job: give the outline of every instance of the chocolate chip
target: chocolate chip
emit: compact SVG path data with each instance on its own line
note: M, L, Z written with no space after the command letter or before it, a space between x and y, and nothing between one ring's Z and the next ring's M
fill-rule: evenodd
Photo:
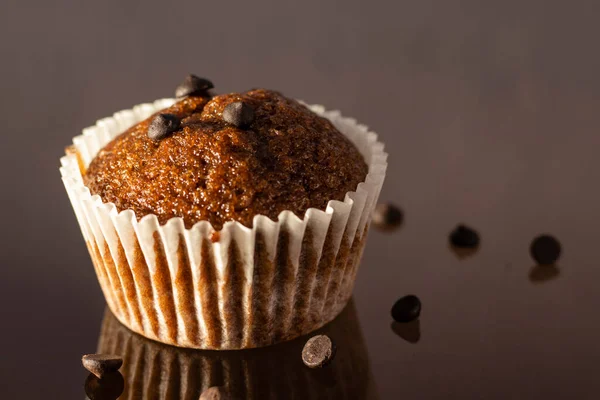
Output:
M82 363L85 368L92 373L100 378L106 373L115 372L119 370L123 363L123 359L119 355L99 354L90 354L82 356Z
M477 232L470 228L464 225L459 225L450 233L450 241L452 245L461 248L473 248L479 245L479 236Z
M548 265L552 264L556 262L560 256L561 252L561 246L557 239L549 235L540 235L534 239L530 247L530 252L535 261L539 264L544 265Z
M240 128L244 128L248 126L253 122L254 118L254 109L246 103L240 102L235 102L227 105L224 109L223 113L223 117L224 121L230 124Z
M421 310L421 303L418 297L412 295L408 295L403 297L396 301L391 310L391 314L394 320L398 322L409 322L419 318Z
M304 346L302 353L302 359L305 365L311 368L317 368L325 366L331 361L335 354L335 347L329 337L325 335L318 335L309 339Z
M230 400L232 399L227 393L223 387L219 387L215 386L207 389L208 390L203 391L199 399L200 400Z
M102 378L99 378L93 374L89 374L84 385L84 389L87 396L90 400L116 400L123 393L124 387L124 377L118 372L105 374Z
M378 204L373 214L372 221L375 227L382 230L391 230L400 226L403 221L403 212L396 206L392 204L388 203L381 203L383 204Z
M214 86L212 82L204 78L201 78L195 75L189 74L185 79L176 89L175 96L179 98L194 95L206 95L208 90L214 88Z
M158 114L151 122L148 131L148 137L153 140L159 140L167 136L172 133L180 127L180 121L174 114L164 114Z

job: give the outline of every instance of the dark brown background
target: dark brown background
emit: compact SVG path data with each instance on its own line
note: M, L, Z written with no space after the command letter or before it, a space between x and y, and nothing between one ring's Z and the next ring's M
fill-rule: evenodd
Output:
M171 94L175 86L189 71L212 79L221 93L262 86L277 89L290 96L342 110L379 132L390 154L389 175L381 198L398 202L406 212L406 222L400 231L390 235L372 232L354 296L381 399L591 399L600 396L599 294L600 183L600 51L599 1L445 1L305 1L288 4L278 1L169 3L156 1L1 1L0 6L0 167L2 223L0 261L0 390L6 398L83 398L83 373L78 357L95 349L104 303L58 172L61 151L82 128L115 111ZM564 247L558 278L545 282L532 282L528 277L534 264L528 255L529 240L542 231L557 235ZM421 340L413 345L392 333L388 311L396 297L413 292L422 298ZM474 256L460 260L447 247L447 232L462 220L482 232L482 247Z

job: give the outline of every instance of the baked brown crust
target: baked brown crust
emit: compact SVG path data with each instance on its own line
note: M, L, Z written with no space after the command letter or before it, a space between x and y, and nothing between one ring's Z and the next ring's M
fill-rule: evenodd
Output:
M161 224L173 217L182 217L187 228L202 220L208 220L218 231L226 221L234 220L250 227L254 216L260 214L276 219L280 211L289 210L301 217L308 208L324 209L330 200L342 200L348 191L353 191L367 174L367 165L355 146L326 119L315 114L299 103L273 91L258 89L239 94L220 95L213 98L195 96L185 98L161 112L176 115L181 121L180 127L168 137L155 141L148 138L147 133L152 117L132 127L105 146L91 162L84 176L84 182L91 192L100 196L104 202L113 202L119 211L131 208L139 219L148 214L156 214ZM222 111L229 103L242 101L255 109L255 120L244 130L223 122Z

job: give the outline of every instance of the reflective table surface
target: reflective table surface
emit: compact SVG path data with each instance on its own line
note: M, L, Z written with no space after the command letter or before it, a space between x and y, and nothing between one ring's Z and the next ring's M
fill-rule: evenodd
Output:
M305 338L263 349L219 352L180 349L153 342L125 329L108 310L92 274L70 288L49 285L50 280L28 287L4 287L1 295L5 303L22 298L30 311L7 316L20 324L3 324L2 389L14 398L41 398L47 393L54 393L50 398L83 398L87 374L79 360L84 353L114 353L124 356L122 399L142 398L194 399L209 386L224 386L240 398L365 399L423 398L548 399L593 399L600 391L596 368L600 358L598 304L598 268L594 257L594 226L568 224L551 202L533 204L526 225L500 217L490 220L491 213L469 218L482 234L481 246L471 254L460 253L447 244L447 232L458 219L446 211L426 212L424 204L421 212L407 212L404 225L393 234L372 230L352 301L337 319L322 329L338 346L333 363L321 370L309 370L300 360ZM556 266L536 266L527 252L530 239L540 231L539 226L547 226L562 241L563 255ZM420 319L411 323L392 323L390 307L398 297L411 293L418 295L424 304ZM556 211L554 223L548 223L549 210ZM418 200L405 210L420 210Z

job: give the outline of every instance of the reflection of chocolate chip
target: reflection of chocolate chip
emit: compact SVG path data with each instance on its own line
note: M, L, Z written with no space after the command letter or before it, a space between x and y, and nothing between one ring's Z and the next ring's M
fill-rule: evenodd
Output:
M373 214L372 221L374 226L382 230L390 230L400 226L403 220L403 214L401 210L393 204L387 203L382 203L377 206Z
M148 131L148 137L153 140L159 140L167 136L172 133L180 127L180 121L174 114L159 114L153 118L149 126Z
M190 74L185 79L176 89L175 94L176 97L183 97L193 95L206 95L208 90L214 88L214 86L212 82L206 79Z
M328 364L335 355L335 348L330 338L325 335L318 335L309 339L306 343L302 351L302 359L305 365L311 368L315 368L322 367Z
M407 323L392 322L391 327L393 332L405 340L410 343L417 343L420 339L421 335L420 326L420 321L421 320L417 319Z
M124 387L124 377L118 372L106 373L101 379L97 377L93 374L89 374L85 382L84 389L86 394L90 400L116 400L123 393Z
M554 264L546 265L542 265L538 264L533 267L530 271L529 276L529 280L533 283L537 284L547 282L555 279L560 276L560 271Z
M476 247L479 243L479 236L477 232L470 228L464 225L459 225L450 233L450 241L452 245L461 248L471 248Z
M254 109L250 106L242 102L235 102L227 105L224 109L223 113L223 117L224 121L228 123L237 127L242 128L249 126L253 122L254 118Z
M555 263L558 259L560 257L561 249L560 243L553 237L549 235L540 235L534 239L530 247L530 252L532 256L536 262L543 265L547 265Z
M471 247L470 248L466 247L458 247L454 245L450 242L448 248L449 246L450 251L454 253L459 260L465 259L472 256L477 253L478 249L479 251L479 246Z
M106 373L115 372L119 370L123 363L123 359L119 355L99 354L90 354L82 356L82 363L85 368L92 373L100 378Z
M394 320L398 322L408 322L412 321L416 319L420 316L421 308L421 303L418 297L412 295L408 295L403 297L396 301L391 310L391 314Z
M214 386L209 388L203 392L202 393L199 399L200 400L230 400L231 398L227 393L223 387Z

